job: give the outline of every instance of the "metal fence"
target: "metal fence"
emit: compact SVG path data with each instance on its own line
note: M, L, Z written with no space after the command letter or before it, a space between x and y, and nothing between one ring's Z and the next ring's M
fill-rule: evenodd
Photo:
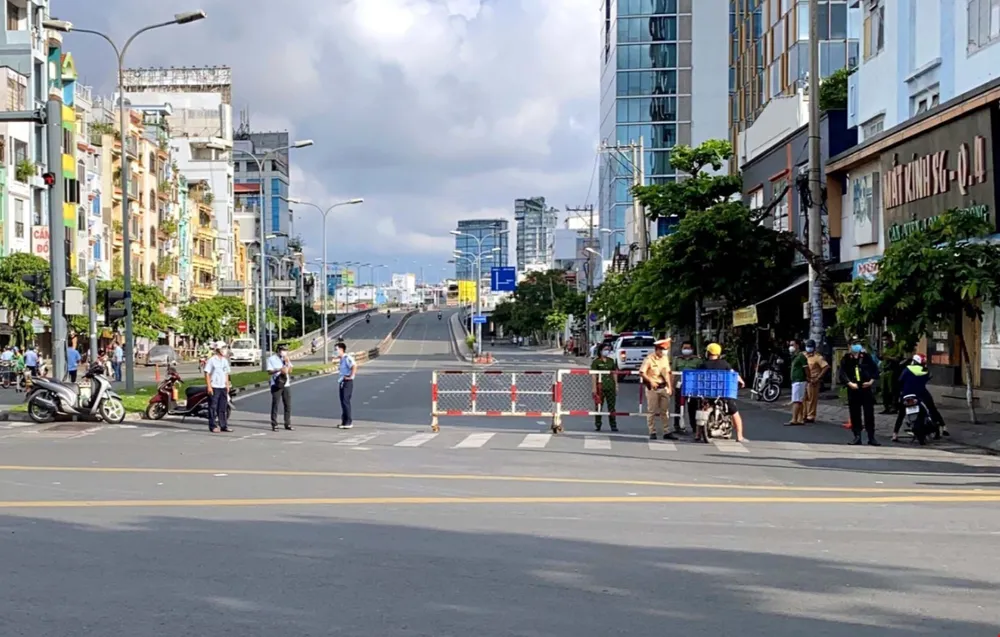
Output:
M435 371L432 375L432 431L439 431L439 418L468 416L485 417L515 417L554 418L553 372L531 371L503 372L499 370L457 371Z

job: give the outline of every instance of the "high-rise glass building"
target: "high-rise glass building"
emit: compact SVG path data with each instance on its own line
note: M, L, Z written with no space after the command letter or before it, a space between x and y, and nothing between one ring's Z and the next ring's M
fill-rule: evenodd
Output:
M677 144L693 145L709 139L728 137L727 48L727 23L720 18L726 14L728 0L604 0L602 31L601 119L600 135L603 148L599 163L599 203L601 227L612 232L602 232L602 252L609 259L617 245L632 243L636 232L631 192L636 171L628 144L643 142L641 179L645 185L674 181L677 176L670 163L670 150ZM665 226L650 229L653 238L667 231Z
M517 268L520 275L529 271L547 270L552 267L554 236L559 214L557 209L548 206L543 196L523 199L516 199L514 203L515 222L517 223L516 250Z
M455 236L455 250L473 258L482 253L483 257L481 265L484 279L488 278L491 267L503 267L509 264L508 245L508 232L509 222L505 219L472 219L458 221L456 230L464 234ZM455 259L455 279L465 281L475 281L475 264L468 258ZM500 249L494 252L495 247ZM492 255L488 259L486 255Z
M790 95L807 83L809 64L809 3L805 0L729 0L730 52L729 87L730 138L739 157L739 134L751 125L770 100L780 95ZM852 68L858 64L860 29L861 23L857 0L818 0L819 54L820 77L824 78L844 67Z

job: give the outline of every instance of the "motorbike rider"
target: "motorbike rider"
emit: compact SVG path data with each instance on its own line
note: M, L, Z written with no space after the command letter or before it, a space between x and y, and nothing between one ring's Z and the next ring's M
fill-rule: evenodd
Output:
M687 421L694 431L695 414L698 406L698 400L682 396L681 387L682 374L677 377L675 384L678 412L674 417L674 430L678 433L683 433L685 428L680 415L686 407ZM703 361L695 352L692 343L688 341L684 341L681 346L681 354L673 359L673 371L681 372L688 370L698 369Z
M931 422L936 423L934 439L940 439L942 434L949 436L945 424L927 388L931 376L927 368L926 358L921 354L917 353L912 358L909 365L905 366L899 378L900 393L899 397L900 403L903 396L912 395L916 396L927 409L927 416ZM892 437L892 442L898 442L898 434L905 416L905 409L899 404Z
M314 337L311 342L311 350L313 354L317 351L319 344L319 339L318 337Z
M707 360L703 361L698 369L704 369L726 371L733 371L732 367L726 360L722 359L722 346L717 343L711 343L706 347ZM743 434L743 423L735 400L727 398L725 400L727 408L732 419L738 442L745 442L746 439ZM738 384L740 388L745 387L745 383L742 377L738 375Z

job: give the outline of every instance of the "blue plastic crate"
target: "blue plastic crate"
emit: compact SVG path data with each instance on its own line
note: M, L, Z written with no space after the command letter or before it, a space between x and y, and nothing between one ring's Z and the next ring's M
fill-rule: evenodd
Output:
M737 371L715 370L683 370L681 388L683 396L688 397L719 398L718 397L736 399L738 396L738 375Z

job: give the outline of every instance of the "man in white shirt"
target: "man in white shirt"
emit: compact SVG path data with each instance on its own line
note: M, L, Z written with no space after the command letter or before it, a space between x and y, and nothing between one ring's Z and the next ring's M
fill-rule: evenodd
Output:
M221 432L230 432L231 428L228 425L229 394L231 389L230 370L230 365L225 353L226 344L220 340L213 347L214 352L205 365L205 378L210 401L209 410L209 428L212 433L218 432L221 428ZM218 419L218 426L215 424Z
M292 364L288 357L288 349L286 345L282 344L277 347L277 351L269 356L267 363L267 370L270 374L271 410L271 423L272 431L277 431L277 424L278 404L280 399L283 406L284 416L284 430L293 430L291 423L291 408L289 383Z

